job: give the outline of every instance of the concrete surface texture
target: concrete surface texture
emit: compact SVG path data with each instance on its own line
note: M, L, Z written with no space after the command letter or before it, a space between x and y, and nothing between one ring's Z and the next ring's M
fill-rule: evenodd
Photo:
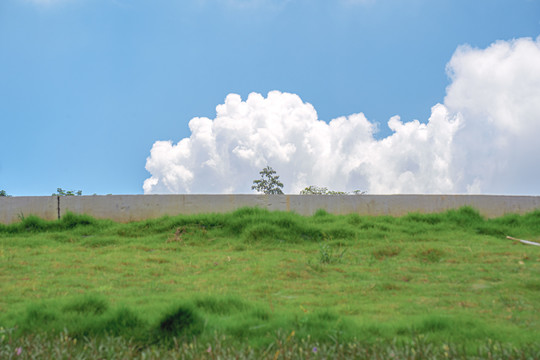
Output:
M381 215L402 216L410 212L429 213L440 212L468 205L474 207L485 217L496 217L509 213L523 214L540 208L540 196L450 195L108 195L106 196L53 196L31 197L0 197L0 223L8 224L19 221L22 216L35 215L48 220L54 220L68 211L87 214L99 218L104 218L122 222L135 221L169 215L232 211L241 207L259 207L271 210L292 211L302 215L311 215L319 209L323 209L330 213L337 214L357 213L361 215Z
M22 217L30 215L36 215L42 218L50 220L58 218L58 200L56 196L44 196L42 197L0 197L0 223L8 224L19 221Z

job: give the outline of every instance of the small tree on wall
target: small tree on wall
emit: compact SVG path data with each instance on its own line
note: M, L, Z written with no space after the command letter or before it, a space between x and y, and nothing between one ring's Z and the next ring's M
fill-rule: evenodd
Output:
M0 190L0 197L7 197L9 196L6 192L5 190Z
M253 181L252 189L261 192L265 194L283 194L282 188L284 184L279 181L279 177L280 176L276 175L276 171L271 168L273 167L267 166L259 172L261 179Z
M82 191L80 190L76 191L72 190L65 190L61 188L57 188L57 192L51 195L56 196L80 196L82 195Z

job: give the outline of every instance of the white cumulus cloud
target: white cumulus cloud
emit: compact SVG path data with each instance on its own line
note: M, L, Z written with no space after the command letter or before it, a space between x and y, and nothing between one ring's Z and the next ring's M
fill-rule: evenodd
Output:
M446 67L452 81L447 90L445 104L451 112L462 114L464 121L463 126L454 139L454 159L455 167L453 172L458 191L515 194L540 194L540 186L537 180L540 176L540 36L535 40L527 38L496 42L485 49L476 49L466 46L459 47Z
M388 122L395 134L382 140L375 140L373 135L377 128L361 113L335 119L327 123L318 119L317 114L312 105L305 103L297 95L272 91L266 98L254 92L244 101L236 94L228 94L224 104L218 106L215 119L195 118L190 121L191 136L174 145L171 141L159 141L154 144L146 168L153 176L144 182L144 193L250 193L253 179L258 178L258 171L267 165L272 166L280 175L285 187L284 191L295 193L311 184L345 190L366 189L372 192L391 192L450 191L452 187L449 171L451 157L450 148L452 137L459 125L458 119L451 119L444 106L440 105L435 106L428 125L416 121L403 124L397 116Z
M394 133L383 139L375 139L376 126L361 113L334 119L327 123L319 120L313 105L303 102L298 95L273 91L264 96L253 92L243 101L239 95L229 94L223 104L217 106L215 119L195 118L188 123L192 134L175 144L171 141L156 141L145 166L152 176L144 182L144 193L250 193L252 182L264 166L270 165L279 173L286 193L297 193L308 185L326 186L331 189L344 191L365 190L371 193L453 193L476 192L507 193L539 193L536 180L539 175L540 148L536 139L540 132L540 38L496 42L486 49L475 49L465 46L458 48L447 67L451 80L444 103L433 106L430 118L424 124L418 121L402 122L398 116L392 117L387 124Z

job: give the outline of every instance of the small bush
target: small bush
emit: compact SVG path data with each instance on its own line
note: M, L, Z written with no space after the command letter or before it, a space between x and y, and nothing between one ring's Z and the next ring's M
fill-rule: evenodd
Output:
M65 229L72 229L78 226L85 226L92 225L96 224L96 219L88 215L84 214L75 214L69 211L64 215L62 216L58 224Z
M165 315L159 323L156 333L158 337L158 339L169 340L175 337L186 337L188 338L197 336L202 332L204 325L202 318L199 315L194 309L186 305L182 305Z
M20 226L24 231L33 232L43 231L48 229L51 228L51 224L47 221L42 219L37 216L33 215L30 215L26 217L23 217Z

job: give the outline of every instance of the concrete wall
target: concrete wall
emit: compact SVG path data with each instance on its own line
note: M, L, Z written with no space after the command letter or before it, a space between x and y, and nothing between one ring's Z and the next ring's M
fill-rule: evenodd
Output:
M484 217L495 217L510 213L525 213L540 208L540 196L502 196L480 195L338 195L331 196L301 195L108 195L106 196L75 196L59 197L55 196L33 197L0 197L0 223L6 224L18 221L21 215L27 216L31 214L50 220L56 219L68 211L88 214L98 218L106 218L122 222L136 221L165 215L190 214L205 212L226 212L247 206L256 206L273 210L294 211L302 215L310 215L319 209L323 209L330 213L337 214L357 213L361 215L382 215L401 216L410 212L431 213L453 209L468 205L478 209Z
M58 200L56 196L44 196L42 197L0 197L0 223L8 224L10 223L19 221L20 217L34 214L48 220L57 219L58 215Z

